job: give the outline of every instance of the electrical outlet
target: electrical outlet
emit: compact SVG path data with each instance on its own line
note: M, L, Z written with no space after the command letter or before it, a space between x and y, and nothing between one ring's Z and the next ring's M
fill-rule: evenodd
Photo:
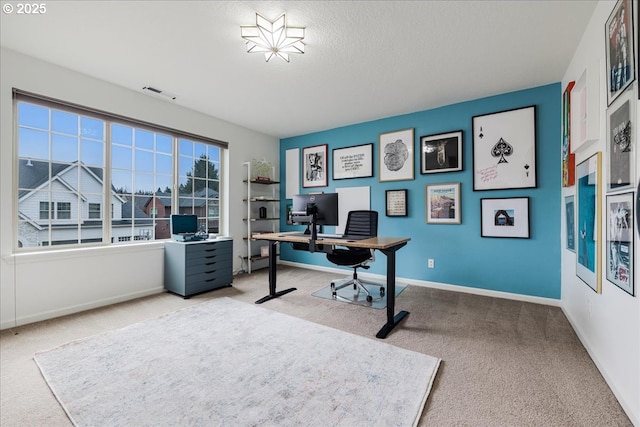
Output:
M435 268L435 263L434 259L428 259L428 268L432 268L431 269Z

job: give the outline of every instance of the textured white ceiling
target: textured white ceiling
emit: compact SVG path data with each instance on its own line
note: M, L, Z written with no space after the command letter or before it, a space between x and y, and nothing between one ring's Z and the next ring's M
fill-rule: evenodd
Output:
M135 90L150 85L177 95L178 104L269 135L287 137L397 115L560 81L597 3L591 0L495 1L47 1L47 12L39 17L1 13L0 45ZM239 26L255 24L255 11L272 20L285 11L288 25L306 27L306 54L292 55L290 64L276 58L267 63L262 55L246 53Z

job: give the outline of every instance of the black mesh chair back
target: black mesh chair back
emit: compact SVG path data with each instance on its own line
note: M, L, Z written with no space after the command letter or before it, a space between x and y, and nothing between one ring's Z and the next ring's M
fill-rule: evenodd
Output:
M355 210L349 212L347 222L344 233L344 235L351 236L365 236L376 237L378 228L378 212L369 210Z

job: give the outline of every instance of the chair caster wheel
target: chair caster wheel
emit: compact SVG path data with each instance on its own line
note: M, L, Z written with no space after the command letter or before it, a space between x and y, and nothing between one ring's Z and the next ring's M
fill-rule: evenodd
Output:
M386 288L382 287L380 289L380 295L382 298L385 294L385 289Z
M374 300L373 299L371 295L367 295L366 300L366 301L370 303Z

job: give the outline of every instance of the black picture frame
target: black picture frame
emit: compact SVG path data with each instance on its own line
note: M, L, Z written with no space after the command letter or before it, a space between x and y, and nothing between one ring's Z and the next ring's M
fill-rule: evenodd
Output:
M536 159L536 105L474 116L472 120L473 136L473 191L537 188Z
M606 242L606 276L607 280L632 296L635 294L635 280L634 221L634 195L633 191L629 192L611 195L607 195L606 200L607 237Z
M303 184L303 188L322 187L326 187L328 184L328 145L325 144L303 148L303 175L302 180Z
M481 198L481 237L514 238L530 239L530 226L529 197L514 197L512 198Z
M626 189L633 189L634 179L636 141L635 140L636 128L636 102L634 93L630 87L623 94L619 95L607 110L607 159L608 163L607 192L611 192Z
M636 79L635 50L634 46L635 40L634 36L633 15L633 0L618 0L607 20L605 24L605 43L607 106L611 105L620 94Z
M408 189L399 189L397 190L386 190L385 195L386 216L393 217L404 217L408 216Z
M463 130L457 130L444 133L420 136L420 154L421 174L450 172L463 170Z
M341 148L334 148L332 151L333 180L373 177L373 143L359 145Z

